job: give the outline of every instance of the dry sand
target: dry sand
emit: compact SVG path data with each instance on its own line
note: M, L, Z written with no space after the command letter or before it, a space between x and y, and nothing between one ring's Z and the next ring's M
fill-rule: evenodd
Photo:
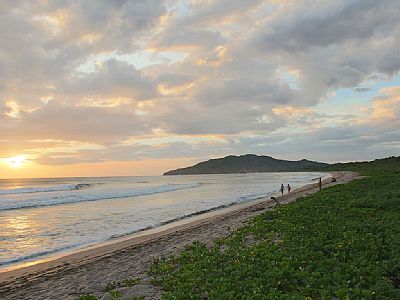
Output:
M136 296L144 296L148 299L159 299L161 293L160 289L151 285L147 272L151 263L155 258L177 254L189 243L199 241L210 244L213 239L227 236L234 229L241 226L253 217L267 210L273 209L277 203L268 198L264 198L248 203L234 206L192 218L151 231L132 236L90 249L85 250L54 260L0 274L0 299L24 300L29 299L75 299L82 294L94 294L100 299L109 299L111 295L103 290L108 283L131 277L137 277L141 279L140 284L130 287L117 289L123 294L124 299L130 299ZM280 204L285 204L293 201L301 197L318 191L318 182L293 190L291 194L277 197ZM358 175L351 172L336 172L331 175L336 178L338 182L332 183L330 178L323 181L323 187L349 182Z

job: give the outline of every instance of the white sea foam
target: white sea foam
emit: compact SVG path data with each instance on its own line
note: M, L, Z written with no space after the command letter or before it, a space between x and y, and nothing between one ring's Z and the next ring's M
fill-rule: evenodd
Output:
M261 173L259 174L238 174L212 175L135 177L71 178L15 180L0 180L0 242L1 246L0 257L0 267L32 261L61 252L94 244L131 233L155 227L178 220L238 203L243 203L263 196L268 197L274 195L282 183L289 184L294 188L313 182L314 178L325 175L317 173Z
M0 190L0 195L22 194L29 193L39 193L46 192L63 191L78 190L82 188L90 186L90 184L66 184L64 185L49 186L43 187L36 187L22 188L6 189Z
M39 207L82 202L87 201L96 201L110 199L133 197L153 194L192 188L199 186L196 182L195 184L167 184L156 186L128 189L93 190L81 191L77 191L77 193L57 194L49 196L42 194L33 197L22 199L4 199L0 198L0 211L18 209ZM34 193L56 191L64 191L79 190L83 185L82 183L78 185L69 185L44 188L32 188L26 189L21 193ZM23 190L21 189L14 189L17 190ZM12 192L7 194L13 194ZM27 191L32 190L32 192Z

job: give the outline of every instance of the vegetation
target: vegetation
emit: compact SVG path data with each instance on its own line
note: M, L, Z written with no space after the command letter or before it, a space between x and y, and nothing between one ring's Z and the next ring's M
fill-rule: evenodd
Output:
M122 293L118 291L110 291L110 295L109 299L112 300L122 299L123 297ZM78 300L98 300L98 298L96 296L92 295L83 295L75 299ZM128 300L145 300L145 297L143 296L136 296L138 297L133 297Z
M207 160L209 161L202 162L190 167L178 169L164 173L164 175L178 175L201 174L219 174L263 172L281 172L302 171L304 170L322 168L328 166L328 164L310 161L305 159L298 161L291 161L275 159L269 156L259 156L252 154L246 154L248 155L235 156L233 155L222 158Z
M210 299L392 299L400 299L400 172L396 171L372 172L365 178L356 180L345 185L334 186L272 211L261 214L244 227L233 232L230 237L216 241L212 247L199 243L189 244L179 256L156 260L151 268L156 283L164 287L163 299L201 299L206 296ZM386 164L386 160L370 164L358 164L356 168L376 169L379 164Z
M79 297L75 299L77 300L97 300L97 297L93 295L82 295Z
M117 288L124 287L130 287L136 285L140 283L140 278L127 278L120 281L114 281L110 283L109 283L104 287L104 291L111 291Z
M122 293L120 291L116 290L111 290L110 292L109 290L110 297L111 299L109 300L116 300L122 298Z
M239 156L227 156L223 158L213 159L188 167L165 172L164 175L178 175L201 174L217 174L240 173L263 172L319 171L342 170L356 171L376 170L383 170L400 171L400 157L394 156L382 159L377 159L373 161L342 163L329 164L311 161L305 159L298 161L291 161L275 159L269 156L259 156L250 154Z
M178 256L156 260L151 267L154 283L164 288L164 299L346 299L400 299L400 205L400 157L391 157L370 162L343 163L324 166L317 170L344 170L359 171L366 177L341 186L335 186L260 215L252 220L248 225L233 232L228 238L216 240L211 248L199 242L190 245ZM140 282L140 278L129 278L109 283L103 290L110 294L110 299L120 299L124 296L117 288L134 286ZM95 295L82 295L76 300L96 300ZM134 299L146 299L143 297L135 297Z
M131 287L136 285L140 283L140 278L134 277L130 278L127 278L120 281L114 281L110 283L109 283L104 287L103 291L109 293L110 297L109 299L112 300L121 299L123 296L121 292L121 291L116 290L117 288L126 287ZM92 295L82 295L75 300L95 300L99 299L96 296ZM142 297L135 297L131 299L134 300L138 300L145 299Z
M343 163L339 163L333 164L323 168L325 170L337 170L360 171L400 171L400 157L391 156L387 158L382 159L378 159L371 161L357 162Z
M107 299L114 300L121 299L123 298L123 294L120 291L114 290L110 291L109 290L110 297ZM78 300L98 300L98 298L96 296L92 295L83 295L75 299ZM128 299L130 300L145 300L145 297L143 296L138 296L134 297Z

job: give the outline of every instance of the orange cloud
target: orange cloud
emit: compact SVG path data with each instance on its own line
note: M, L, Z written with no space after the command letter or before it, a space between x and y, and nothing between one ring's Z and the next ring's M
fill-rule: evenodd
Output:
M288 117L292 118L293 117L297 117L305 115L311 115L315 114L315 111L313 109L309 108L300 107L286 106L279 106L281 107L276 107L271 110L277 115L284 117Z
M131 98L125 97L117 97L104 99L100 99L92 97L84 97L78 104L77 106L88 107L103 107L105 108L116 107L129 104L132 100Z
M102 38L102 34L98 33L89 33L81 36L80 39L81 42L89 44L89 45L94 43Z
M183 94L195 86L195 83L189 83L181 85L177 86L168 86L164 84L161 84L157 86L157 89L162 95L167 96L179 96Z
M200 66L210 66L215 68L219 67L225 62L231 62L233 58L228 55L228 48L224 46L218 46L215 50L215 54L212 55L214 56L208 56L201 58L196 61L196 64Z
M400 87L387 87L389 88L384 88L379 91L384 95L373 100L372 107L372 111L371 115L374 120L378 120L387 121L391 119L396 119L399 117L400 105Z

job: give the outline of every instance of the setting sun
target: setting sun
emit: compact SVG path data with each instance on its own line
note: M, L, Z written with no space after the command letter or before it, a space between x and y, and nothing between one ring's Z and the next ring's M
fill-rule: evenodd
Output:
M27 156L25 155L19 155L17 156L16 156L4 159L4 160L9 167L14 168L20 168L27 164L28 163Z

